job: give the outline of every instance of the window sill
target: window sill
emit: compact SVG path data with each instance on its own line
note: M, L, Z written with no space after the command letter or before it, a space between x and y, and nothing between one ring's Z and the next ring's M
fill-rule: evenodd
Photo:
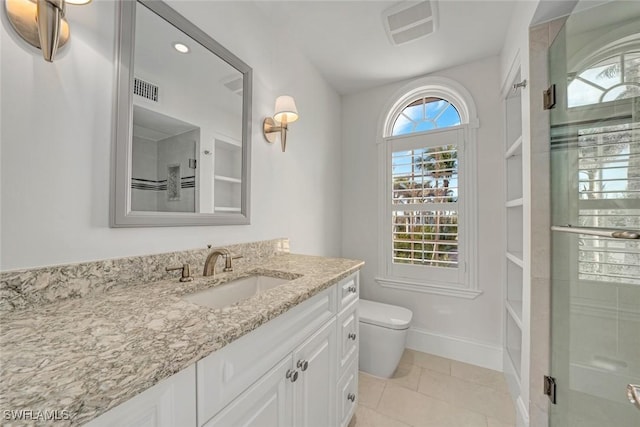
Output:
M474 299L483 293L483 291L476 289L462 288L451 285L443 285L428 283L411 281L406 279L401 279L376 277L375 281L382 287L402 290L418 292L438 295L449 296L467 299Z

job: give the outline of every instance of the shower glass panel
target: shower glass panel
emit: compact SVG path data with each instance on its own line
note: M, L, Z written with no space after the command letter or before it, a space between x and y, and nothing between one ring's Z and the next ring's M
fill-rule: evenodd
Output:
M551 111L551 146L552 240L552 374L557 384L557 403L550 408L550 426L555 427L635 427L640 426L640 408L631 403L627 394L627 384L640 384L640 240L593 236L592 231L607 232L611 229L640 230L640 2L613 1L600 6L585 9L580 2L549 49L550 80L556 87L556 105ZM566 225L587 228L584 234L566 232Z

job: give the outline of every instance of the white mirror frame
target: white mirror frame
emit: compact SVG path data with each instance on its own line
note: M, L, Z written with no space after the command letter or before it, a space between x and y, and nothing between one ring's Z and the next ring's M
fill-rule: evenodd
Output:
M195 226L212 225L241 225L250 223L250 162L251 140L252 88L252 68L237 57L196 26L163 2L155 0L119 1L119 31L116 56L117 74L114 133L115 137L112 153L112 162L110 226L117 227ZM196 213L131 211L131 202L133 107L134 52L135 38L136 6L138 2L147 7L243 74L242 149L241 204L240 213Z

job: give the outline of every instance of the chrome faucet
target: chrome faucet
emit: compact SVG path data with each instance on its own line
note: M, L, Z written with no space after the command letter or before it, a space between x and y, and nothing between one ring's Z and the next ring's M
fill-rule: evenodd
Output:
M228 272L233 271L232 264L232 257L229 250L225 248L218 248L213 250L208 256L205 262L204 267L203 276L215 276L215 267L219 256L223 256L225 259L225 266L223 270L224 272Z

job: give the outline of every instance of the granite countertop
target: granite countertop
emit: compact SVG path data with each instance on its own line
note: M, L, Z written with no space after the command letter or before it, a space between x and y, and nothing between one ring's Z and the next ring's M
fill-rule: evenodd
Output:
M241 271L217 274L215 279L200 277L191 282L179 283L178 278L148 283L5 313L0 318L0 410L67 411L72 420L58 421L54 425L77 425L85 423L228 344L361 268L363 261L287 254L270 257ZM223 309L210 309L182 300L181 296L209 288L254 273L293 279L285 284Z

